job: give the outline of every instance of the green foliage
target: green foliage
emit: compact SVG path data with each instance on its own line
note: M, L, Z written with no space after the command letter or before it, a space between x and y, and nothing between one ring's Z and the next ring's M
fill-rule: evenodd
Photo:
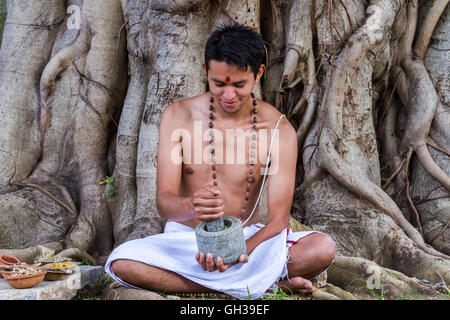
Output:
M83 258L81 262L81 265L91 266L92 265L88 260Z
M413 287L413 289L409 292L402 296L397 297L396 300L414 300L418 299L417 296L418 293L417 288Z
M249 289L247 285L247 289L248 297L244 299L246 300L251 300L252 296L249 291Z
M110 197L114 195L115 183L113 183L114 179L114 177L112 176L108 177L106 177L106 179L99 182L100 185L107 185L106 194Z
M268 293L265 293L262 299L265 300L279 300L283 298L288 296L289 295L285 292L284 292L282 288L277 289L272 289L272 292ZM292 290L291 293L292 295Z
M388 292L384 290L384 285L382 282L380 285L380 289L376 290L379 291L379 296L377 293L375 289L373 288L368 288L369 292L378 300L385 300L385 294Z

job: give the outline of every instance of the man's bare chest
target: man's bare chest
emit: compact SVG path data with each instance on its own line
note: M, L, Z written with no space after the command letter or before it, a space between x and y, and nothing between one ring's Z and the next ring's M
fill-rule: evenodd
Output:
M256 136L252 131L250 126L228 127L219 125L213 129L207 128L206 121L193 121L192 125L187 125L179 131L181 147L182 162L188 171L196 169L197 172L207 170L207 166L211 166L214 161L217 166L222 166L227 173L242 168L249 164L251 158L257 164L266 164L269 146L272 131L261 126L256 132ZM211 143L211 134L212 130L214 135L214 141Z

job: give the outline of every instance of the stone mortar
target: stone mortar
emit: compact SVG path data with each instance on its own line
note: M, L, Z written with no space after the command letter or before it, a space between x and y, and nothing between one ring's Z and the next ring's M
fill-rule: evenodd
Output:
M221 257L224 264L236 262L242 254L246 254L246 245L241 221L237 218L230 216L224 216L223 219L224 225L226 229L220 231L212 232L208 231L206 222L202 222L195 228L196 240L197 240L198 252L206 254L211 253L215 262L217 261L217 257Z

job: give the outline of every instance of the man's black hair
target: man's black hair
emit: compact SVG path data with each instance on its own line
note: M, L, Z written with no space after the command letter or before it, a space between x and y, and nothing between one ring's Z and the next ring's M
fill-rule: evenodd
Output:
M250 67L256 78L259 69L265 58L265 51L261 35L249 27L236 24L228 24L220 27L215 30L208 39L205 48L205 58L206 70L209 71L209 60L215 60L221 62L225 62L230 65L236 65L239 69L246 70Z

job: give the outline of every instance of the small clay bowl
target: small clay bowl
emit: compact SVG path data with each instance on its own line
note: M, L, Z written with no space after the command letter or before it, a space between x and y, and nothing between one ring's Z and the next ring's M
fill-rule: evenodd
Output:
M0 265L8 265L6 266L20 264L20 260L13 256L9 255L0 255Z
M0 278L2 278L4 274L8 275L14 273L13 271L6 271L0 270Z
M64 273L48 272L47 273L45 276L45 280L52 281L54 281L62 279L66 274Z
M4 274L4 277L8 284L12 287L16 289L21 289L30 288L35 286L41 283L44 279L45 275L48 272L44 270L38 273L33 274L29 275L23 275L15 276Z

